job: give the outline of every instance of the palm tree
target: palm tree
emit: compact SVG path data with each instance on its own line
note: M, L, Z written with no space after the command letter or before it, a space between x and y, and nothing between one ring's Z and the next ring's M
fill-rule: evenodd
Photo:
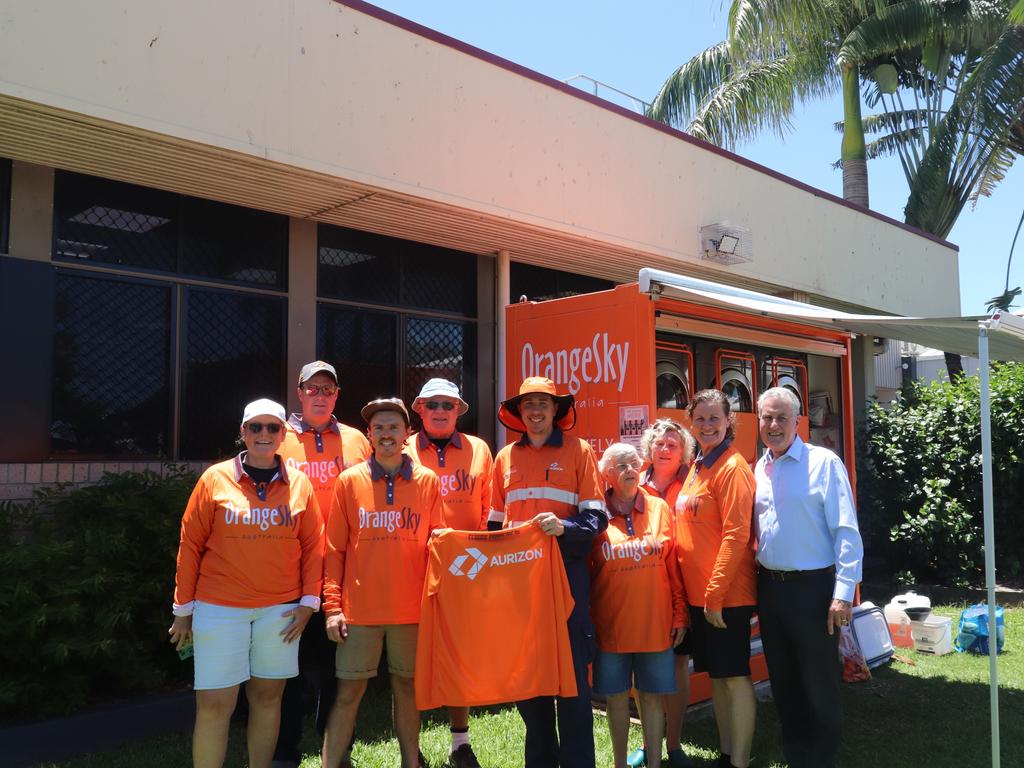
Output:
M844 111L841 157L845 198L867 206L866 159L890 152L899 155L910 189L905 221L931 233L946 237L967 201L990 193L1002 178L1024 140L1024 111L1017 96L1024 66L1020 58L1021 29L1007 22L1010 2L975 0L951 3L940 0L733 0L729 16L729 40L695 56L672 74L656 97L649 115L677 125L699 137L729 147L768 128L784 136L795 102L842 90ZM861 118L861 85L866 82L870 106L883 105L884 113ZM952 377L961 367L957 356L946 356ZM883 135L867 145L865 131ZM1024 0L1018 0L1012 13L1024 13ZM903 96L914 99L911 109L904 104Z
M648 115L675 125L692 135L731 149L768 128L783 137L791 128L790 118L797 103L842 92L844 109L843 134L841 149L844 199L869 207L864 131L861 126L860 73L857 62L838 62L837 52L844 39L862 20L886 5L886 0L733 0L729 11L728 40L711 47L686 62L668 78L653 101Z

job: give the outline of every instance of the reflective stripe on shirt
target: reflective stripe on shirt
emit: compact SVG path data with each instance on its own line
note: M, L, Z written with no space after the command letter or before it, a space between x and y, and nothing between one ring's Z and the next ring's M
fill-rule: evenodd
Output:
M580 496L576 493L555 488L540 486L542 487L529 487L511 490L507 492L505 497L506 503L512 503L529 499L543 499L567 504L573 506L578 506Z

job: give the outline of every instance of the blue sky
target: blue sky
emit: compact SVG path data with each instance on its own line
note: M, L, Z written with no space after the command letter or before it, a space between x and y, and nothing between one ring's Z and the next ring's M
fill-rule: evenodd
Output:
M630 3L611 0L576 2L433 0L374 0L378 6L561 81L580 73L649 101L670 73L681 63L724 37L726 9L719 0L640 0ZM1019 161L991 198L981 200L975 209L966 208L948 239L960 247L961 313L983 314L985 300L1003 291L1007 258L1013 234L1024 207L1024 162ZM830 166L838 158L840 137L831 127L841 116L841 104L835 99L801 107L793 119L795 130L782 139L770 135L736 148L737 153L813 186L842 196L841 174ZM897 160L888 158L869 162L870 207L900 221L908 190ZM1024 232L1014 252L1009 286L1024 285Z

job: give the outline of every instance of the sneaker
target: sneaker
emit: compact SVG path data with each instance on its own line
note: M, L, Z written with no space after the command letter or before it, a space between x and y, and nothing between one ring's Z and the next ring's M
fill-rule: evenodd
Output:
M627 755L627 765L630 768L639 768L647 765L646 753L644 748L640 747Z
M449 763L450 768L482 768L470 744L466 743L461 745L449 755Z
M668 763L671 768L691 768L695 765L692 759L688 757L682 749L678 748L673 750L668 751L667 755Z

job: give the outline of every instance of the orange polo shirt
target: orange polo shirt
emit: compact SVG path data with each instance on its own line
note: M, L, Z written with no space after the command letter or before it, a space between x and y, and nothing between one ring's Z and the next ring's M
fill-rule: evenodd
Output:
M342 612L349 624L364 625L418 624L427 562L427 544L430 532L441 526L441 501L439 480L433 472L403 455L402 465L394 477L388 477L373 457L343 472L336 484L327 530L324 583L324 609L327 614Z
M322 432L317 431L304 422L299 414L292 414L288 420L284 439L278 454L285 460L287 468L300 470L311 480L325 523L330 512L335 482L341 472L368 458L371 453L369 442L361 431L341 423L333 415L327 428Z
M649 467L643 474L641 484L641 488L650 495L660 498L666 502L670 510L674 514L676 506L676 501L686 479L689 468L689 464L683 464L678 471L675 477L666 489L664 493L660 493L653 481L653 470Z
M589 444L581 439L560 433L560 440L552 440L539 447L532 446L526 438L503 447L494 460L492 490L489 520L503 522L506 527L520 525L531 520L540 512L551 512L564 519L574 516L584 509L604 510L604 498L593 452Z
M289 472L282 461L279 475L264 487L258 487L244 471L241 454L236 458L213 465L203 473L191 495L182 519L177 565L174 604L181 605L197 600L225 606L249 608L262 607L299 600L302 595L320 596L324 543L322 520L311 483L302 472Z
M406 451L413 460L434 471L439 476L442 501L442 518L444 527L466 531L478 531L486 528L490 500L491 480L493 461L489 447L480 438L455 431L444 449L439 449L424 431L414 434L407 443Z
M682 584L674 544L673 515L666 502L640 489L629 517L611 513L608 528L595 538L590 563L592 576L591 615L595 625L597 645L602 651L620 653L659 652L671 647L671 629L688 625Z
M692 605L702 605L710 610L756 604L755 543L752 526L753 497L755 482L753 474L744 458L727 440L705 458L698 457L693 464L676 504L677 550L688 602Z
M431 539L428 576L423 591L422 620L419 627L416 665L415 690L418 709L429 709L443 705L476 706L553 695L571 697L577 694L567 621L574 605L556 538L544 534L535 524L494 532L449 531Z

